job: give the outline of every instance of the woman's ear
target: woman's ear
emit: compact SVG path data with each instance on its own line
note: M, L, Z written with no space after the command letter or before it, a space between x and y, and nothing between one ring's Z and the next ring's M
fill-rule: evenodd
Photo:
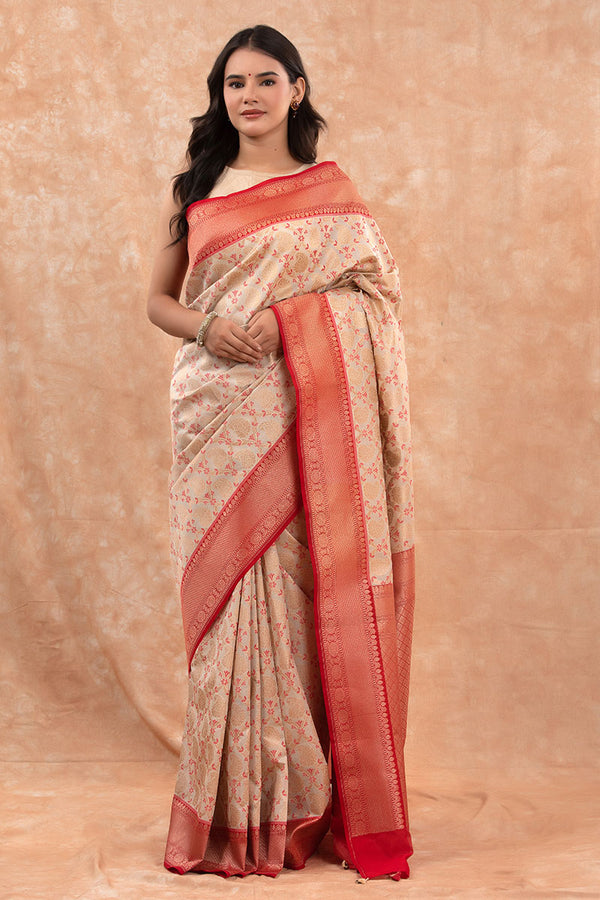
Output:
M293 99L301 102L304 97L306 86L305 81L300 75L296 81L293 85Z

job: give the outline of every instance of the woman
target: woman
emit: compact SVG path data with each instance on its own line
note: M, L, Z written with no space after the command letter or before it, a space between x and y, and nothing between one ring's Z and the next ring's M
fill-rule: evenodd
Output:
M162 212L158 248L148 300L149 318L164 331L185 339L175 359L171 393L174 458L171 483L172 551L178 567L189 670L189 702L165 860L172 870L276 875L282 867L301 868L331 826L336 853L363 876L407 877L410 848L403 764L413 591L412 490L407 396L396 268L381 235L349 179L332 162L316 163L316 143L324 121L311 105L309 83L296 48L276 30L261 25L237 33L221 52L208 78L211 105L204 116L194 119L186 171L176 177ZM178 300L185 279L185 306Z

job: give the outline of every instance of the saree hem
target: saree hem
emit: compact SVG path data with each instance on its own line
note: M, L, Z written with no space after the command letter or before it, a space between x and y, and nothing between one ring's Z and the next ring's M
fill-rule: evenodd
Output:
M259 874L274 877L284 868L299 869L304 867L307 859L313 854L329 828L330 804L322 815L284 822L262 822L259 826L237 829L222 825L215 825L201 819L193 808L184 800L176 795L173 799L168 842L164 862L164 867L179 874L190 872L204 872L225 876Z

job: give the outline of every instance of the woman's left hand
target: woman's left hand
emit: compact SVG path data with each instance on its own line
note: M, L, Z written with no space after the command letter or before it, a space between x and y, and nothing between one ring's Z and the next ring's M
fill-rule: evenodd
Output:
M258 342L264 354L277 353L281 353L282 349L282 343L277 319L272 309L266 308L254 314L250 320L246 330L248 335Z

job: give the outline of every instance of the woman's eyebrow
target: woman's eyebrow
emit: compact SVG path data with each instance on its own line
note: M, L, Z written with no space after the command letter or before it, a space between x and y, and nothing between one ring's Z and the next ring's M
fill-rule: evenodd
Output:
M260 73L255 77L261 78L268 76L272 76L279 77L278 73L271 71ZM232 74L227 76L226 77L226 81L233 79L242 79L246 76L240 75Z

